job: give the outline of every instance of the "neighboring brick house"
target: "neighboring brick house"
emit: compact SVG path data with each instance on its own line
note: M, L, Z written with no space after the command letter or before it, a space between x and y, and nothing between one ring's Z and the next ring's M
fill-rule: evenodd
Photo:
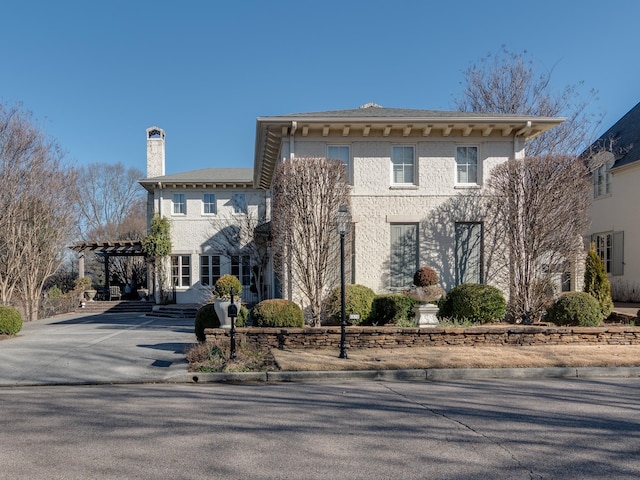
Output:
M403 290L411 284L414 272L421 265L429 265L438 270L443 288L449 289L460 283L477 282L499 283L498 279L488 277L484 246L485 236L482 214L477 207L477 196L482 194L491 169L498 164L511 159L524 157L524 141L558 125L564 119L523 116L383 108L369 103L359 109L262 117L257 119L254 185L266 190L270 189L275 166L285 158L306 157L326 157L342 159L347 166L351 187L352 214L354 226L352 282L369 286L378 293ZM283 296L292 298L292 293L284 291Z
M640 301L640 223L638 219L640 172L640 102L619 120L588 148L593 173L593 199L591 211L592 224L588 239L593 241L610 277L614 299L622 301L631 300Z
M220 276L227 273L237 276L243 284L242 299L248 303L254 303L258 297L250 286L253 282L252 271L257 256L252 248L240 245L239 238L248 225L252 227L263 222L265 217L266 190L253 187L253 170L249 168L211 168L169 175L165 175L165 131L157 127L149 127L147 131L147 177L139 182L148 192L147 218L149 222L154 213L167 217L171 225L170 289L175 293L177 303L203 303L209 298L212 287ZM271 284L266 280L266 295L270 294Z

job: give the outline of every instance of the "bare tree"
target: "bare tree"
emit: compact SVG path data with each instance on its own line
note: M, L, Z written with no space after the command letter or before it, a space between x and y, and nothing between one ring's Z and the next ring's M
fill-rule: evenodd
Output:
M63 154L55 142L46 138L34 123L30 113L25 113L18 107L7 107L0 105L0 215L0 303L7 304L22 302L27 320L37 319L38 306L44 281L59 267L76 221L75 212L72 206L76 199L75 172L62 164Z
M267 222L264 207L254 206L249 206L246 214L221 216L211 220L212 233L209 242L217 252L230 257L236 256L249 258L252 279L256 289L255 293L258 302L263 300L266 292L265 275L269 259Z
M285 161L276 168L273 186L273 203L272 230L274 250L280 277L290 290L295 290L303 308L307 310L314 326L319 326L323 315L323 302L326 295L339 281L339 237L336 232L335 217L340 205L349 205L349 193L346 170L342 162L323 158L298 158Z
M493 248L508 252L503 266L509 270L510 315L514 321L530 322L542 311L555 279L568 269L566 265L585 253L582 238L589 224L589 178L587 169L581 160L568 156L542 156L508 161L494 168L488 181L490 196L487 218L491 219L496 239L503 239L504 244L494 243Z
M549 154L564 154L577 155L587 147L601 119L587 113L587 106L596 97L596 92L592 90L585 95L581 93L581 85L569 85L556 92L551 82L552 70L536 73L532 61L527 58L527 53L516 53L510 52L504 48L496 55L489 54L463 71L463 90L456 102L456 107L462 111L489 113L516 114L549 117L566 117L566 121L559 126L528 141L526 148L528 156L537 156Z
M142 171L132 167L126 168L120 161L114 164L104 163L94 163L80 168L78 172L78 184L79 200L78 205L81 221L81 233L85 238L89 234L95 237L91 239L96 241L95 234L101 234L100 240L109 240L120 239L121 227L130 216L132 208L135 208L138 203L146 198L144 189L137 182L145 176ZM143 236L145 232L144 228L139 234Z
M114 164L104 163L94 163L80 168L77 182L79 194L77 206L80 218L80 234L82 238L94 241L141 240L146 234L146 199L144 190L137 181L144 176L142 171L132 167L127 168L119 162ZM130 282L135 289L137 283L146 283L146 267L143 257L120 257L116 256L109 259L109 271L122 284ZM86 270L95 282L107 281L104 277L104 258L97 256L91 256L87 258Z

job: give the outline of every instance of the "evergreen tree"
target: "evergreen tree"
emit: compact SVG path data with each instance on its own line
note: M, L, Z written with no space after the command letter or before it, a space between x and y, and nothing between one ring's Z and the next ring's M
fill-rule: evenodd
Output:
M591 243L590 249L587 255L585 268L584 285L584 291L588 293L598 300L604 320L610 315L613 309L613 304L609 279L608 279L604 265L595 248L595 244Z

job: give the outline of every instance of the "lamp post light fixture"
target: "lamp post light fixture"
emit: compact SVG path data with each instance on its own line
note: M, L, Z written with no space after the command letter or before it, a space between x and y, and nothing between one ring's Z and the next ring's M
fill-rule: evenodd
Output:
M235 325L235 320L238 315L238 309L234 302L234 290L232 287L230 293L231 297L230 300L231 302L228 308L227 312L231 322L230 337L230 359L235 361L236 357L236 351L235 332L236 334Z
M346 319L345 296L345 234L349 231L351 224L351 216L346 205L341 205L339 208L335 219L337 230L340 236L340 266L341 288L341 334L339 358L347 358L346 345Z

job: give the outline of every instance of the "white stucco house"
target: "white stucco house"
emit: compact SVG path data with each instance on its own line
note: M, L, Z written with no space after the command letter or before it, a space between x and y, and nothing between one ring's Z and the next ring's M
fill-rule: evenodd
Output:
M243 217L237 199L244 198L246 209L268 222L270 217L270 189L275 168L282 160L303 157L339 158L345 162L349 174L353 228L353 253L351 282L366 285L378 293L400 291L411 284L414 272L420 265L428 265L438 270L443 288L449 289L460 283L498 281L487 277L484 222L474 200L483 193L491 169L499 163L524 156L524 141L560 124L564 119L539 117L388 108L368 104L358 109L284 115L256 118L254 169L208 169L172 175L164 175L164 131L156 126L147 129L147 177L141 183L149 193L149 217L155 212L169 217L172 225L172 279L178 302L198 302L217 274L242 272L242 259L224 254L211 240L217 233L210 220L217 216L240 221ZM265 270L266 296L296 297L286 286L278 286L270 266ZM215 200L214 214L206 205Z
M149 222L155 213L170 219L172 250L169 269L169 287L177 303L204 303L209 298L213 285L222 274L232 274L239 278L243 286L242 297L245 303L254 303L258 298L255 289L253 271L258 251L253 245L247 245L247 228L254 228L265 221L267 190L253 187L253 170L249 168L215 168L165 175L165 131L155 126L147 129L147 177L139 182L148 191L147 217ZM264 280L265 295L272 295L270 281ZM259 273L262 277L271 278L268 264Z
M590 162L593 167L593 200L591 210L592 223L588 240L593 241L610 277L614 300L625 301L640 301L640 223L638 219L638 208L640 204L640 193L638 189L640 182L640 102L619 120L591 145L588 151L591 156Z

